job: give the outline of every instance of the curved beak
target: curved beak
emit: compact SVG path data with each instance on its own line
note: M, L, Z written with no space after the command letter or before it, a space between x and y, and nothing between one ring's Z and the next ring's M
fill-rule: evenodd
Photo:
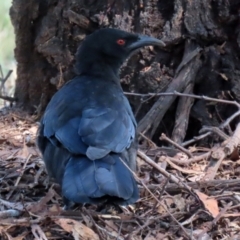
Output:
M145 46L151 46L149 45L164 47L166 44L162 41L156 38L151 37L142 35L139 35L139 36L138 40L130 44L128 47L129 50L132 51Z

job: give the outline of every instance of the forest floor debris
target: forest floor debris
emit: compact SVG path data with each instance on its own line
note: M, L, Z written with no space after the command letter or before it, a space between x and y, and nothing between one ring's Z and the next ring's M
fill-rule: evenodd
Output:
M136 177L140 187L141 197L137 203L133 206L115 208L111 207L90 205L78 206L73 210L64 211L59 186L48 181L43 161L35 144L35 138L38 126L33 117L19 110L1 109L0 114L0 232L1 239L13 240L38 239L42 240L53 239L79 239L104 240L109 239L150 240L161 239L165 240L176 239L240 239L240 160L238 150L240 125L238 125L234 134L223 142L211 146L188 145L181 149L176 142L175 148L159 147L149 141L149 147L140 147L137 160L139 169ZM161 135L163 139L169 143L169 139L165 135Z

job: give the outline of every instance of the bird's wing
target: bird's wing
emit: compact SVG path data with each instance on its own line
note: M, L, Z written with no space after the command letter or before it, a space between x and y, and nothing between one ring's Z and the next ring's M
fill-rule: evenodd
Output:
M122 152L124 149L129 147L135 135L135 130L136 124L129 103L120 90L119 92L114 91L114 98L110 99L103 98L100 94L92 95L84 91L84 83L77 84L76 81L66 85L54 95L47 108L43 120L44 128L43 133L54 145L57 141L70 152L76 154L85 154L92 160L101 158L110 152Z
M100 158L104 156L110 152L114 152L118 153L122 152L129 147L135 135L135 127L133 122L130 116L127 112L124 107L112 108L88 108L84 110L82 114L82 118L80 123L78 132L84 142L89 146L87 150L87 156L91 159L96 159Z

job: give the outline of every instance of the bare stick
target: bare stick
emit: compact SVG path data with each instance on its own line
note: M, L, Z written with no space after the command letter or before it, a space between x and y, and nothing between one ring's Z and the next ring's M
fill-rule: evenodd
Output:
M224 128L228 126L230 123L232 121L238 116L240 115L240 110L239 110L231 116L227 119L226 118L225 122L220 125L220 128Z
M27 157L23 167L21 171L21 173L17 179L14 185L16 187L19 183L23 175L28 162L32 156L32 154L29 154L28 157Z
M12 195L14 191L18 185L24 173L24 171L28 162L30 159L32 155L33 154L29 154L25 161L25 162L20 174L17 179L14 185L15 188L12 189L7 196L7 199L9 199Z
M211 132L207 132L207 133L197 136L193 137L193 139L187 141L182 143L181 146L185 147L186 146L198 141L206 137L211 135L212 133Z
M98 231L100 230L98 229L103 230L101 229L100 228L95 221L92 216L89 212L84 206L82 209L82 211L88 215L90 217L91 221L96 228L97 231L100 238L101 239L105 239L105 238L102 233L102 232ZM105 231L103 232L108 233L109 232Z
M197 199L199 200L199 199L195 193L193 191L191 187L190 187L186 184L180 180L180 179L169 173L162 168L156 163L145 154L142 151L138 150L138 154L141 159L142 159L150 165L156 169L163 175L167 178L169 179L183 188L184 188L192 195Z
M202 159L206 159L210 156L211 152L209 151L206 153L202 154L198 156L194 156L191 158L187 160L181 160L181 161L178 159L176 159L172 157L168 157L170 160L178 165L189 165L189 164L198 162L204 160Z
M222 147L221 147L214 149L211 154L210 161L208 163L207 170L205 176L201 179L204 180L210 180L214 179L217 173L220 166L221 166L222 162L226 156L224 152Z
M240 123L238 123L237 127L233 135L226 144L224 148L224 153L225 151L226 155L230 155L234 150L240 143Z
M215 133L219 136L225 140L226 140L230 137L221 130L217 127L205 126L199 131L199 133L210 132L208 131Z
M233 153L234 149L237 148L237 147L240 142L240 136L239 138L240 132L240 123L239 123L232 137L229 137L224 147L221 146L213 150L211 156L207 169L207 171L203 179L206 180L214 179L215 175L216 175L218 170L221 165L222 161L229 155Z
M179 65L177 69L176 68L176 73L179 73L181 69L185 66L198 55L201 50L202 52L202 48L200 47L195 48L192 52L191 50L189 53L186 54L185 52L185 55L182 61Z
M176 96L185 97L189 97L197 99L201 99L202 100L215 102L227 104L234 105L238 107L240 110L240 104L238 102L234 101L220 99L216 98L212 98L207 96L202 95L200 96L192 94L181 93L177 91L172 91L174 92L156 93L149 93L145 94L137 93L123 92L126 94L124 95L129 95L142 97L157 96Z
M179 144L181 144L183 141L186 135L186 133L188 126L190 112L194 99L192 98L187 97L185 98L181 98L179 99L177 108L175 116L175 123L171 139L175 142ZM184 93L192 93L193 89L193 83L190 83L186 88L184 91Z
M41 167L37 172L34 178L34 182L30 184L29 185L30 188L32 188L36 186L37 184L38 186L39 180L39 179L41 175L45 168L45 166L41 166Z
M213 188L217 190L221 190L225 188L229 188L228 189L237 187L238 185L239 187L239 179L223 180L219 179L221 180L213 180L203 181L189 182L185 183L190 187L195 189L208 188ZM168 183L166 187L166 191L169 192L173 192L178 190L178 191L182 189L177 184L173 183ZM150 189L157 189L155 188L159 186L157 185L152 184L147 186Z
M152 147L157 148L157 145L150 139L140 132L139 131L139 135L145 139L151 146L152 144Z
M170 143L177 148L188 155L189 157L193 157L191 152L190 152L186 149L175 142L173 141L164 134L162 134L160 138L160 140L162 140L166 141Z
M188 174L200 174L201 172L189 169L183 168L179 166L172 162L170 158L166 157L161 157L160 160L166 161L171 167L179 171L180 172Z

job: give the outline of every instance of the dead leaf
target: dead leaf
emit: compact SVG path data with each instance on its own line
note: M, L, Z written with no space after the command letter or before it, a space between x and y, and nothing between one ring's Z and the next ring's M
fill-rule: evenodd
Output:
M164 201L161 201L161 205L160 203L158 207L157 206L157 211L158 213L163 215L167 213L167 208L170 211L175 211L175 206L173 210L173 207L171 207L174 203L175 205L174 199L171 197L167 197L162 200Z
M167 212L166 208L167 210L167 206L162 202L162 204L159 204L158 208L157 206L157 212L162 215L166 214Z
M187 177L188 180L192 182L200 181L205 175L203 172L202 174L191 176L193 177Z
M219 211L218 204L215 198L210 198L205 194L199 191L195 191L199 198L201 200L205 207L211 214L214 218L219 214Z
M152 235L145 237L144 240L155 240L157 239L153 236Z
M198 239L196 240L211 240L212 238L205 232L203 231L205 230L200 229L196 229L198 230L193 231L193 235Z
M75 240L99 240L99 236L89 228L87 227L83 224L77 221L71 219L61 218L55 220L55 223L62 227L64 230L70 233L71 233Z
M177 209L179 209L179 211L184 211L184 210L186 207L186 202L185 198L183 198L181 194L177 194L179 195L175 195L173 201L174 199L174 203L176 204Z

